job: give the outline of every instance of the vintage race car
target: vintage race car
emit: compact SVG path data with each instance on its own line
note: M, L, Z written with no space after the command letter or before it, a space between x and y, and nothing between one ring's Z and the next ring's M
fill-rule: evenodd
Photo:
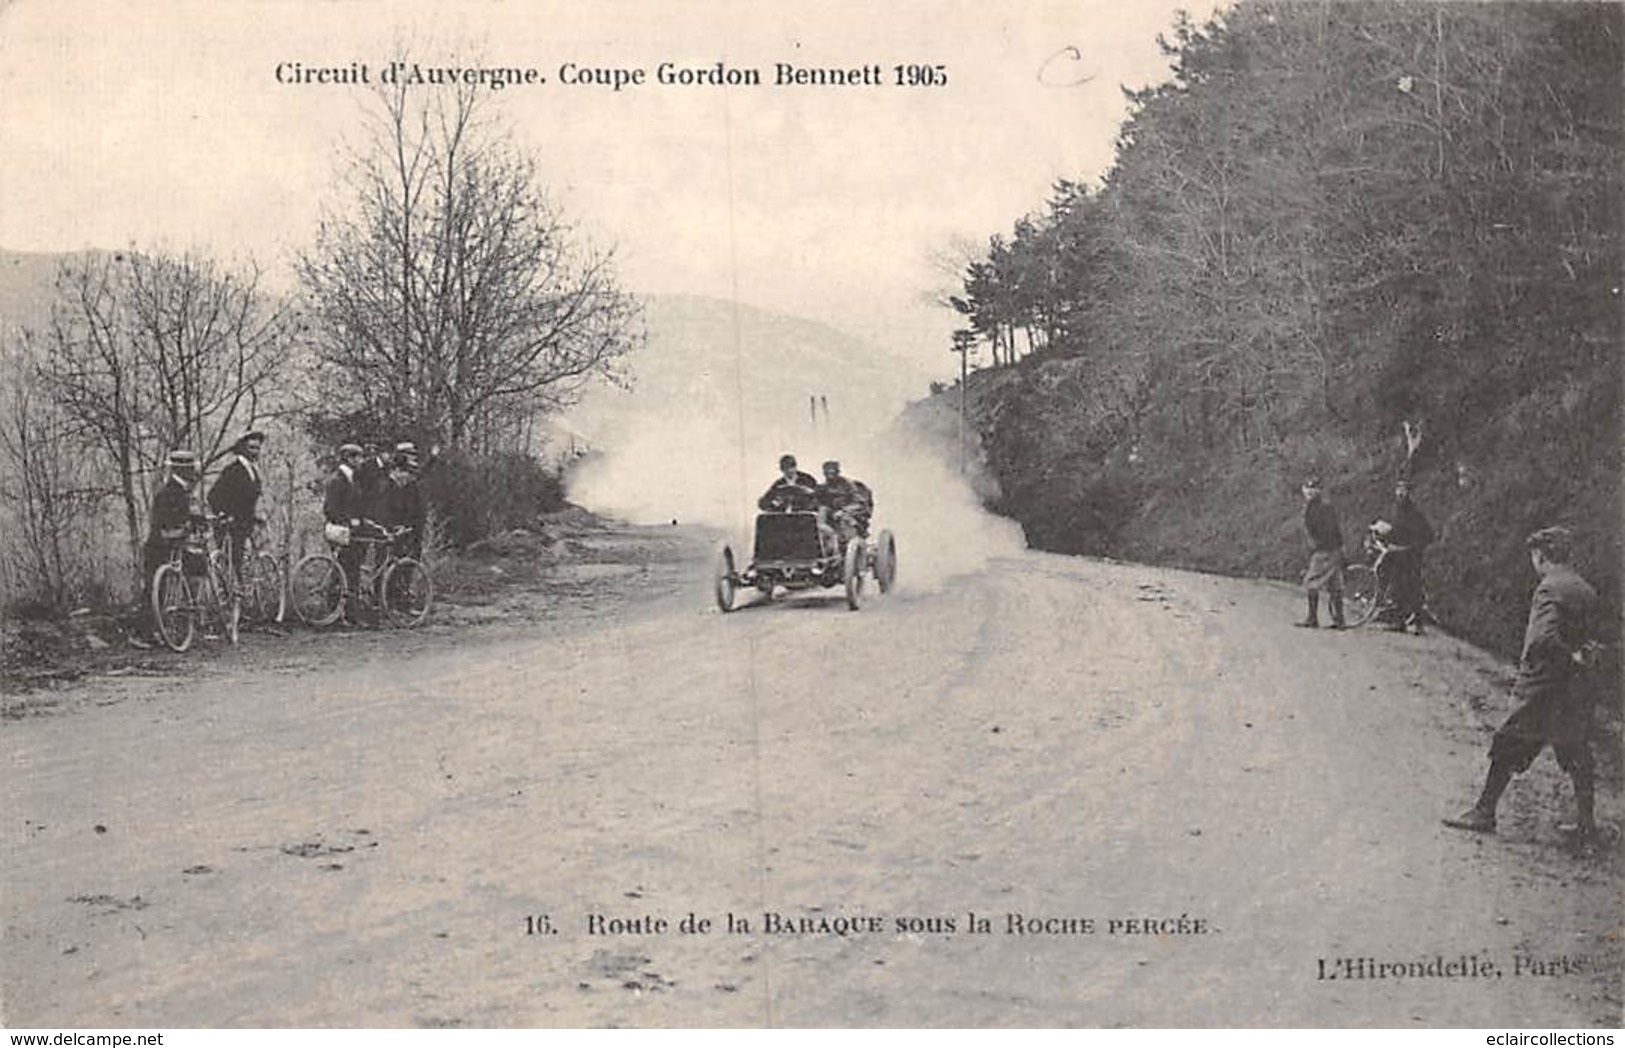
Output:
M863 604L866 578L872 576L883 594L895 585L897 558L895 538L888 529L866 538L851 520L837 517L834 526L822 526L816 512L763 513L757 517L753 558L741 571L732 545L724 545L718 552L715 569L715 598L723 613L732 610L738 590L754 588L766 603L774 599L779 592L844 586L848 607L855 611Z

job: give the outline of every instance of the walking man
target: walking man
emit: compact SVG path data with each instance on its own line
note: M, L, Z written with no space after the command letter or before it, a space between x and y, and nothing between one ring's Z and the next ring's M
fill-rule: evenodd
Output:
M1319 595L1323 591L1327 592L1332 629L1343 629L1345 625L1343 605L1343 556L1341 532L1336 510L1323 498L1320 479L1312 477L1304 482L1301 489L1305 504L1303 520L1310 546L1310 557L1303 579L1307 597L1307 611L1305 619L1294 624L1306 628L1318 628Z
M1457 817L1444 819L1447 826L1484 833L1495 832L1497 803L1513 776L1526 770L1545 745L1552 744L1558 764L1572 777L1577 813L1575 843L1584 849L1596 841L1594 809L1594 766L1590 743L1590 696L1581 675L1589 650L1590 632L1597 605L1596 592L1571 568L1572 534L1563 527L1549 527L1531 534L1526 541L1532 565L1539 578L1532 601L1513 694L1516 707L1495 734L1489 751L1490 767L1478 802Z

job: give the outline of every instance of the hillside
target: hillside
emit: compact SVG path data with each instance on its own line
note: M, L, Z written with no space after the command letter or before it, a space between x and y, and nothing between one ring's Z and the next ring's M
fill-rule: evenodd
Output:
M557 422L557 429L595 453L572 477L571 498L590 506L640 519L687 518L731 523L743 494L767 483L780 453L793 452L808 469L827 456L846 459L860 476L873 474L867 441L888 426L908 400L926 392L930 380L909 363L820 323L699 296L650 296L644 299L649 341L626 362L633 376L629 389L596 388Z
M1135 93L1113 167L1098 186L1061 180L1043 208L1017 220L967 272L961 312L986 368L970 379L970 411L1001 494L994 505L1023 524L1034 546L1290 580L1302 569L1300 481L1320 475L1352 549L1364 525L1386 512L1405 454L1402 424L1423 427L1413 495L1441 534L1427 568L1431 605L1450 629L1505 654L1516 654L1533 579L1522 541L1535 528L1562 523L1576 532L1580 568L1598 587L1618 623L1621 563L1622 202L1625 198L1625 9L1615 5L1284 4L1246 0L1205 26L1183 21L1166 45L1176 70L1171 82ZM957 390L912 414L914 419L957 408Z
M69 256L63 254L14 252L0 248L0 334L10 333L24 327L36 327L48 319L55 277L60 263Z

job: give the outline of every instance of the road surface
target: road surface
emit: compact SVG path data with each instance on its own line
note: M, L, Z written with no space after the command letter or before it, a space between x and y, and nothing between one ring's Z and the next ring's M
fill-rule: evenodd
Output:
M246 640L176 677L104 679L76 686L69 701L5 720L3 1021L12 1028L259 1026L1198 1026L1571 1027L1621 1022L1618 857L1574 859L1558 847L1556 821L1571 817L1568 787L1547 756L1508 795L1498 838L1448 831L1438 819L1471 801L1483 768L1484 724L1505 707L1504 668L1450 638L1290 629L1299 598L1285 586L1037 554L1005 558L929 592L910 591L905 535L901 589L851 614L836 590L722 615L709 603L699 542L666 563L601 579L615 599L511 629ZM1618 797L1606 793L1601 815L1617 824Z

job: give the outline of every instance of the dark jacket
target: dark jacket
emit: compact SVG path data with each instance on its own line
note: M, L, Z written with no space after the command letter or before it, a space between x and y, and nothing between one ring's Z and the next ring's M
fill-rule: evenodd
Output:
M797 471L794 480L787 480L781 474L758 501L759 509L765 512L787 512L812 510L818 506L818 482L814 477L802 471Z
M405 525L421 531L425 523L426 511L420 487L416 481L401 483L390 477L385 487L379 508L380 512L375 518L380 524L393 527Z
M341 469L337 469L327 483L324 496L323 512L327 522L347 526L358 522L364 514L359 492L354 480Z
M873 498L869 488L861 482L850 479L844 476L837 476L821 485L818 490L819 503L833 510L848 508L866 515L872 512Z
M358 516L376 519L383 510L383 504L387 496L390 485L389 471L380 457L365 458L356 468L353 482L359 497L359 509Z
M1420 552L1434 541L1435 533L1425 516L1409 498L1395 501L1390 514L1392 528L1386 540L1389 544Z
M1567 680L1578 668L1571 655L1582 648L1590 638L1598 601L1595 591L1568 565L1555 565L1541 580L1534 591L1523 644L1515 690L1522 693Z
M171 543L185 536L191 515L191 492L185 485L171 477L159 488L154 497L149 518L149 528L145 545L153 551L167 551Z
M208 493L207 504L214 513L232 518L237 526L251 526L257 514L257 504L262 492L262 484L257 467L251 467L239 456L225 467Z
M1342 540L1338 518L1335 509L1321 497L1305 503L1303 522L1313 551L1342 551Z

